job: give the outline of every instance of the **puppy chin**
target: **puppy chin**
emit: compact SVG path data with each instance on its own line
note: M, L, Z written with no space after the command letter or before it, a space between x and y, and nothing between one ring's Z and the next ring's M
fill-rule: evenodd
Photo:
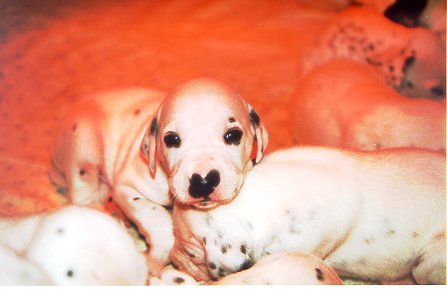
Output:
M173 194L175 202L179 205L183 207L190 207L196 210L210 210L222 205L229 203L235 197L231 198L227 198L223 199L219 197L218 196L218 192L216 192L216 196L211 195L211 196L207 198L203 198L197 199L189 197L191 196L179 195L174 192Z

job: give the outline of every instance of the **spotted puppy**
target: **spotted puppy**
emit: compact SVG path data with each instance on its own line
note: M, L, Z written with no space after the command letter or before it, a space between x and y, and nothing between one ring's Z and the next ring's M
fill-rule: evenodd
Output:
M19 218L0 218L0 285L145 285L147 277L147 267L144 255L139 251L133 239L119 223L110 216L97 210L90 208L74 206L68 206L54 212Z
M305 251L324 259L343 277L366 280L395 281L412 276L417 283L445 284L445 214L446 210L445 169L445 154L419 149L392 149L369 152L359 152L322 148L299 147L276 152L268 156L249 173L239 194L232 202L207 211L200 211L180 203L175 205L173 217L176 240L171 256L176 265L199 280L217 279L246 268L264 256L277 252Z
M82 101L76 105L67 118L54 147L52 179L60 187L68 190L68 198L73 204L88 205L101 205L113 200L130 220L136 224L150 246L148 257L152 273L158 274L169 261L169 254L174 241L171 216L166 207L171 205L172 196L199 208L208 208L231 201L240 187L245 175L255 163L260 161L267 144L268 136L255 111L233 91L222 83L208 79L195 79L181 85L168 95L158 91L138 89L121 90L100 94Z
M374 9L369 7L355 7L349 8L338 14L330 23L317 37L314 44L306 52L302 64L302 72L303 76L318 65L332 59L349 59L370 65L386 83L390 87L394 89L399 93L408 97L419 98L445 99L446 74L445 59L445 3L444 5L444 38L440 37L435 28L429 30L422 27L406 27L390 20ZM421 16L424 20L429 16L424 12Z

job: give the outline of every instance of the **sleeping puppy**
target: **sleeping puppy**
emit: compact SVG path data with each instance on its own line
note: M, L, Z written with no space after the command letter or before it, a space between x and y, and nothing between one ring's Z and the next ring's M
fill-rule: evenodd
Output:
M394 147L406 147L410 146L445 151L446 135L446 105L445 100L419 99L412 99L401 95L386 84L384 80L374 71L373 67L345 59L338 59L329 61L319 66L312 71L301 81L296 95L294 107L294 131L296 141L300 144L306 145L329 146L369 150Z
M405 97L420 98L445 99L446 78L445 53L445 42L437 32L420 27L407 27L393 22L371 7L351 7L338 14L324 30L320 33L312 46L308 48L302 62L301 73L304 77L308 72L320 64L332 59L348 59L361 63L370 65L385 82L389 86ZM444 31L439 33L445 35L445 5L444 9L443 25ZM429 15L424 14L424 19Z
M174 241L171 216L166 207L171 205L172 196L198 208L208 208L231 201L239 189L246 174L262 157L267 144L267 134L256 112L235 92L222 83L208 79L195 79L181 85L165 97L164 93L152 90L136 89L121 90L100 94L78 103L70 113L63 125L53 151L51 179L63 190L67 190L69 199L73 204L100 206L113 201L136 226L150 245L148 260L153 264L148 268L156 275L167 262Z
M51 213L19 218L0 218L0 281L0 285L145 285L147 278L147 267L145 257L138 249L134 241L124 228L112 217L99 211L85 207L69 206Z
M246 268L264 256L277 252L305 251L324 259L343 277L366 280L395 281L411 276L418 284L445 284L445 197L445 154L420 149L391 149L369 152L346 151L326 148L313 148L299 147L273 153L267 157L249 173L239 194L232 202L207 211L200 211L180 202L175 205L173 216L176 241L170 257L179 269L189 273L198 280L217 279Z

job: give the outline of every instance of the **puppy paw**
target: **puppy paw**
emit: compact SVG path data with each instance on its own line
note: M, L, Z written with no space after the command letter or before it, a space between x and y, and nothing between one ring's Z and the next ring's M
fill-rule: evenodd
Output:
M215 236L208 236L208 238L204 238L204 241L207 253L208 260L207 264L208 270L213 280L217 280L230 274L250 268L254 263L249 254L250 252L249 248L244 244L239 241L224 238L220 233Z

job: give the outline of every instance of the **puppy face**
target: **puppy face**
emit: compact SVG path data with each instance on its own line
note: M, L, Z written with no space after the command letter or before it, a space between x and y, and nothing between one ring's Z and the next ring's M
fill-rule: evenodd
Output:
M188 82L180 86L165 99L154 118L142 143L142 153L148 157L150 171L154 175L158 161L168 178L168 182L170 190L176 200L181 203L194 206L201 209L208 209L230 201L237 195L246 174L252 166L261 160L267 144L267 133L260 121L259 117L252 107L245 103L238 95L223 84L212 80L204 79L196 79Z

